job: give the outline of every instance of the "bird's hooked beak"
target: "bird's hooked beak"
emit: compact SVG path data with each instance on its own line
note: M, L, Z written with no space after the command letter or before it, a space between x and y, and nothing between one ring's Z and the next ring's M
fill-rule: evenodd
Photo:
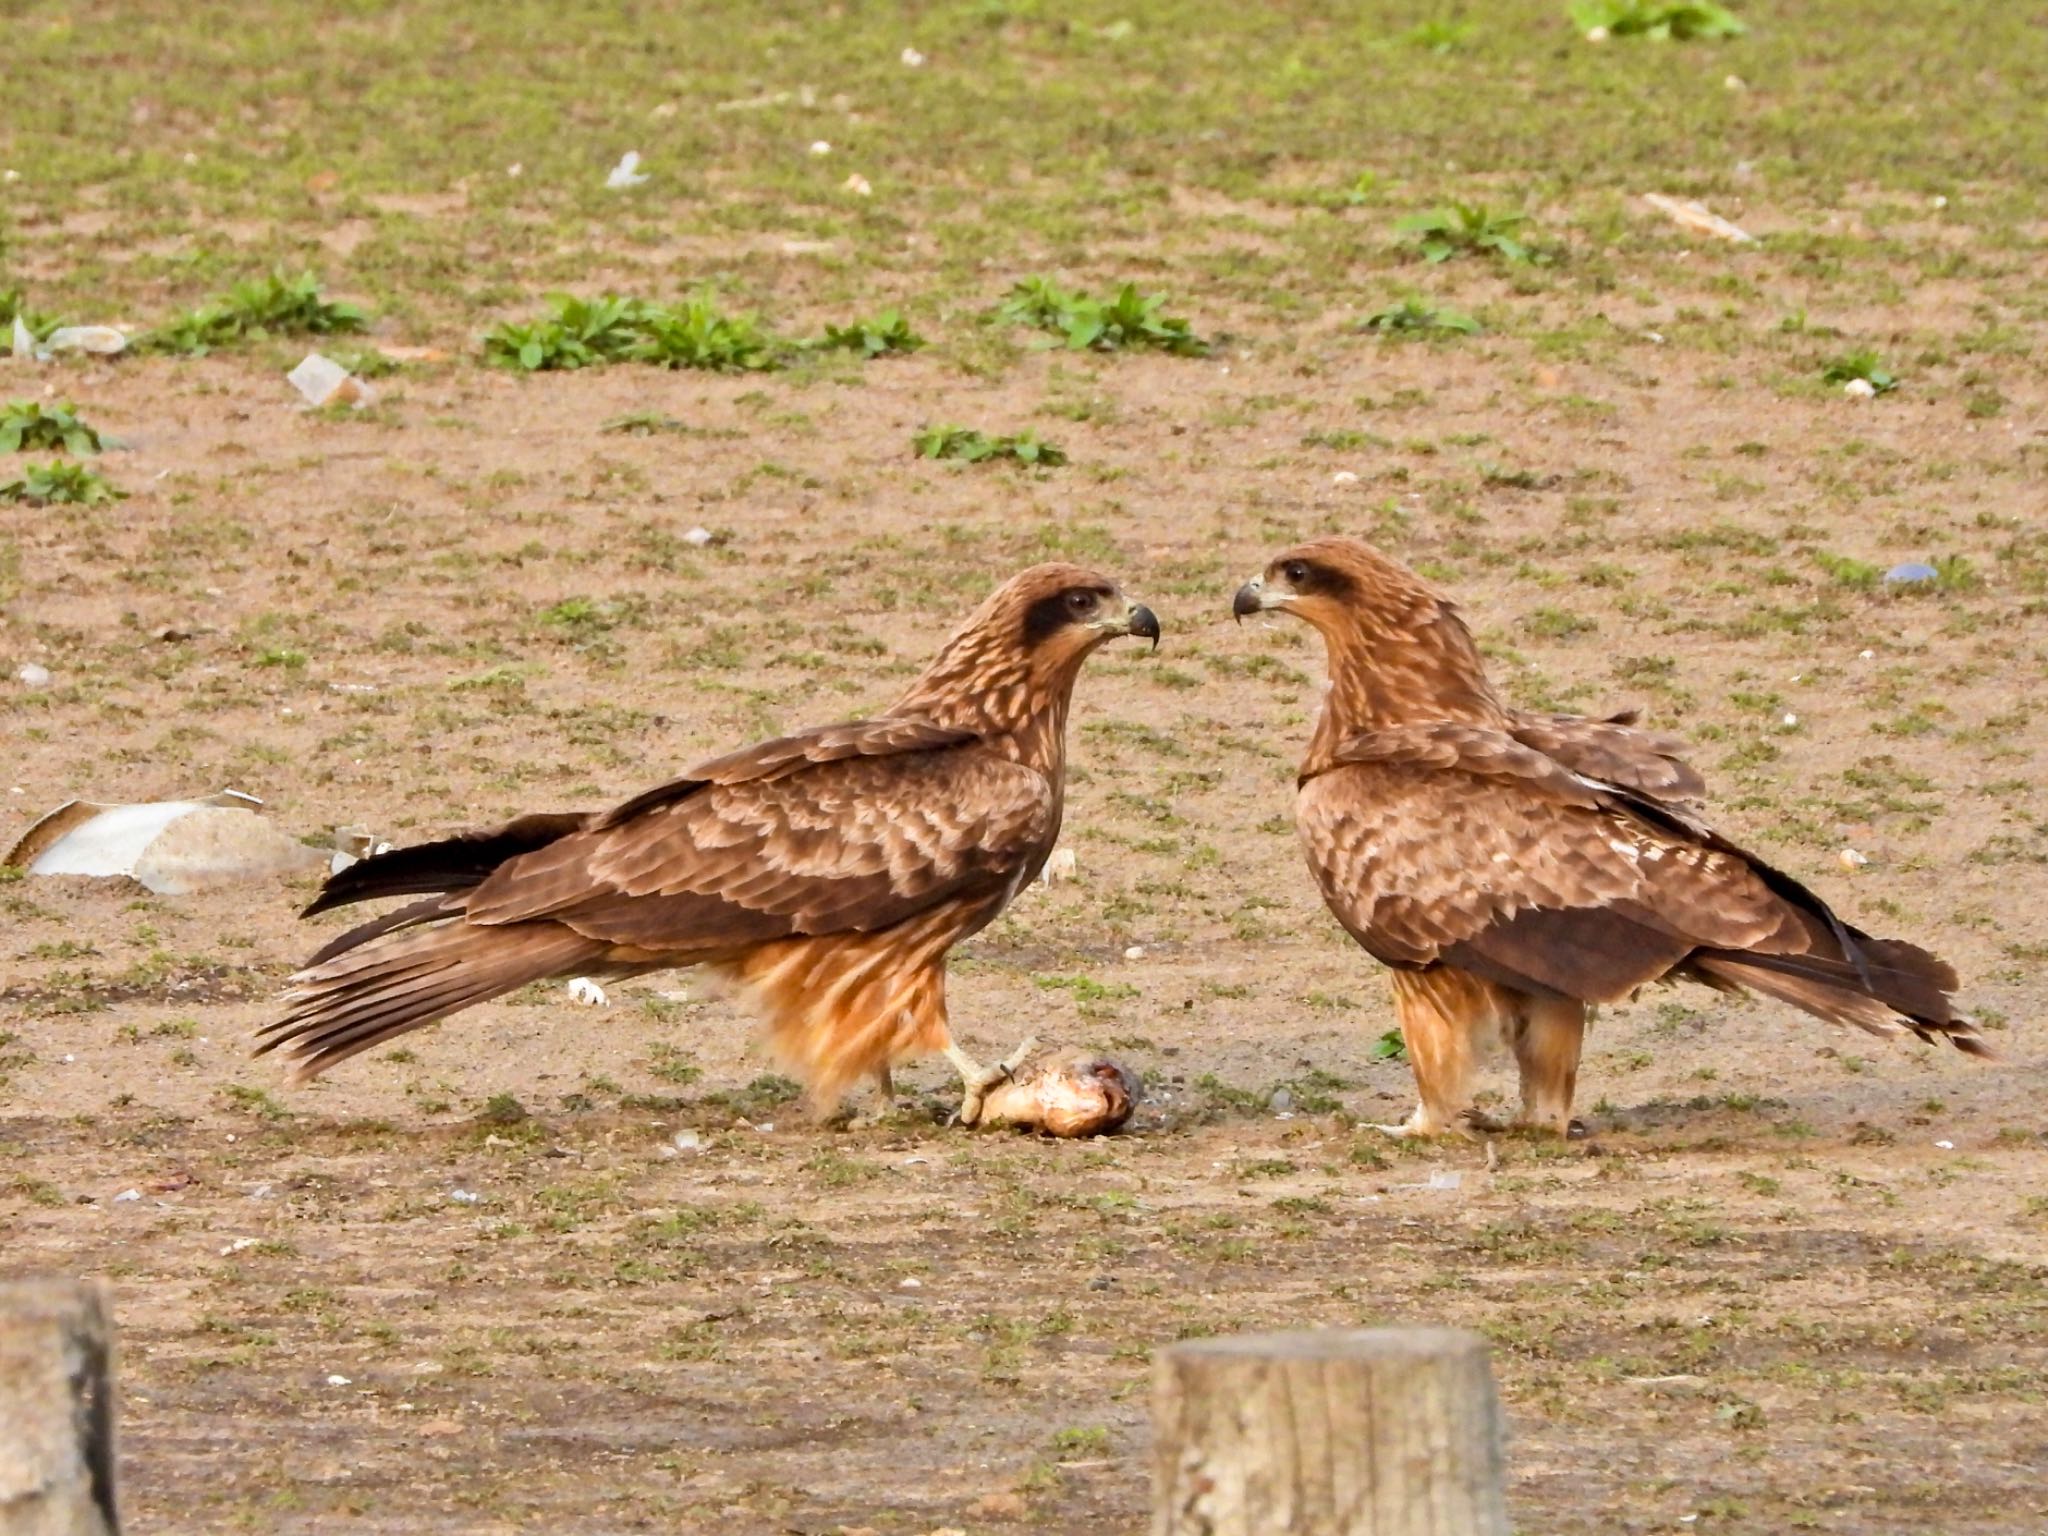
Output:
M1240 624L1244 618L1280 607L1295 595L1283 586L1269 584L1262 573L1250 579L1237 590L1232 603L1232 615Z
M1103 627L1112 635L1127 635L1151 640L1154 652L1158 647L1161 636L1159 621L1151 609L1145 605L1129 603L1127 599L1126 611L1121 620L1111 619Z

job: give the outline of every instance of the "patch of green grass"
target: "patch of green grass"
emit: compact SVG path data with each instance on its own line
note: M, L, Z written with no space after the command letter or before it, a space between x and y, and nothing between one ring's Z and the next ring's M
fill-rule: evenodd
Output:
M1140 294L1135 284L1127 283L1105 300L1071 293L1049 277L1031 277L1019 281L997 311L997 320L1053 333L1070 350L1108 351L1154 349L1180 356L1205 356L1210 345L1194 333L1188 320L1165 314L1166 294Z
M1720 39L1738 37L1748 31L1744 23L1726 8L1707 0L1574 0L1570 7L1571 20L1582 34L1621 37L1640 36L1660 40Z
M126 494L97 472L84 465L55 462L49 464L29 466L23 475L9 481L0 481L0 502L13 502L36 506L61 505L101 505L125 498Z
M1450 18L1432 18L1416 24L1401 35L1400 41L1410 46L1439 55L1449 54L1458 50L1471 40L1476 30L1474 23Z
M137 350L185 355L201 355L242 341L277 336L345 334L365 331L369 315L355 304L324 299L317 276L307 271L293 278L277 270L264 277L235 283L227 293L136 339Z
M1064 450L1028 431L1012 435L992 436L979 430L955 425L942 425L924 428L912 440L918 457L939 460L953 460L972 463L1006 460L1033 466L1054 467L1068 463Z
M641 338L641 322L648 307L640 300L610 294L587 300L567 294L548 295L549 313L541 319L525 323L502 322L484 335L483 350L487 360L527 371L572 370L625 359Z
M610 293L590 300L567 294L549 295L547 315L530 322L501 322L483 336L485 359L523 371L567 371L630 360L670 367L732 372L771 368L779 362L779 346L753 317L727 313L709 293L700 293L673 307Z
M1408 1058L1405 1040L1399 1028L1384 1031L1368 1051L1368 1059L1374 1061L1404 1061Z
M805 345L814 350L843 350L857 353L864 361L891 354L906 354L923 348L927 343L912 328L899 311L887 310L867 319L854 321L844 325L827 325L821 337Z
M74 454L97 453L104 447L101 434L78 416L75 405L68 401L47 405L40 402L17 400L0 407L0 453L15 453L48 450Z
M777 344L752 316L730 314L720 308L712 294L698 294L676 307L644 306L640 321L640 339L629 354L635 359L667 367L723 372L757 371L776 367L779 361Z
M1394 231L1415 245L1427 263L1438 264L1460 255L1494 257L1510 264L1520 265L1541 262L1543 255L1518 235L1528 216L1494 210L1483 205L1456 202L1397 220Z
M1900 382L1882 362L1875 350L1863 349L1843 354L1827 361L1821 367L1822 382L1838 386L1859 380L1868 383L1875 394L1882 395L1896 390Z
M1859 590L1873 590L1882 578L1884 568L1865 561L1824 551L1815 551L1812 556L1813 562L1837 584Z
M1366 317L1360 324L1362 329L1398 336L1477 334L1483 328L1475 318L1453 308L1434 304L1416 295L1411 295Z

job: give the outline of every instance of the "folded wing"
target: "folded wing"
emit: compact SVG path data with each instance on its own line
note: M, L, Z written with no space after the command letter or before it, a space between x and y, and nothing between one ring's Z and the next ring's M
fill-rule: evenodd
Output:
M1505 732L1465 724L1435 723L1361 733L1341 747L1336 765L1302 785L1297 819L1308 859L1331 908L1371 954L1398 968L1450 965L1518 990L1595 1002L1621 998L1648 982L1679 974L1719 986L1755 988L1829 1019L1884 1033L1942 1034L1965 1050L1982 1050L1972 1025L1955 1015L1948 995L1957 981L1947 964L1910 944L1872 939L1849 926L1806 887L1713 833L1682 807L1584 772ZM1597 732L1579 737L1578 762L1611 747Z

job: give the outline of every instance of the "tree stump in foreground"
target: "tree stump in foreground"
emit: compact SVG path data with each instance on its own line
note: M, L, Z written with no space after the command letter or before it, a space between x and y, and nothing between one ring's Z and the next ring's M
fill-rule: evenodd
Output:
M1503 1500L1504 1461L1501 1414L1483 1340L1463 1330L1417 1328L1248 1335L1184 1342L1162 1351L1155 1366L1155 1536L1510 1536Z
M0 1285L0 1536L116 1536L113 1433L112 1336L104 1288L97 1283L34 1281Z

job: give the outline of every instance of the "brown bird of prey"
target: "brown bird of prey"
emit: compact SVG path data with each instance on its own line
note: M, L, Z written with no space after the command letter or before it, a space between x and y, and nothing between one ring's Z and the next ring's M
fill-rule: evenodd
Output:
M1811 890L1710 830L1695 807L1705 788L1674 739L1634 728L1632 714L1599 719L1522 712L1493 691L1473 639L1450 601L1409 570L1360 541L1327 537L1285 551L1235 594L1234 615L1289 612L1320 631L1328 653L1329 689L1298 776L1297 825L1303 851L1327 904L1356 941L1390 969L1397 1014L1419 1091L1419 1107L1395 1133L1433 1135L1458 1126L1493 1128L1470 1108L1470 1077L1481 1049L1503 1037L1520 1067L1521 1125L1567 1134L1588 1011L1656 981L1688 979L1725 991L1755 990L1829 1021L1888 1036L1906 1031L1987 1056L1974 1026L1951 1007L1957 975L1947 963L1906 941L1873 939L1845 922Z
M863 1077L888 1094L892 1063L942 1051L966 1084L960 1119L973 1124L984 1095L1031 1047L990 1069L967 1057L950 1035L944 993L947 952L991 922L1044 864L1061 827L1069 698L1085 658L1113 636L1160 637L1157 619L1104 576L1069 564L1043 564L1016 575L980 605L897 702L879 717L809 729L713 759L606 812L526 815L498 828L386 852L334 874L305 914L382 896L420 897L331 941L293 975L286 1016L265 1028L259 1051L284 1048L304 1078L389 1039L541 978L630 975L695 965L733 981L766 1018L773 1051L804 1080L814 1112L827 1113Z

